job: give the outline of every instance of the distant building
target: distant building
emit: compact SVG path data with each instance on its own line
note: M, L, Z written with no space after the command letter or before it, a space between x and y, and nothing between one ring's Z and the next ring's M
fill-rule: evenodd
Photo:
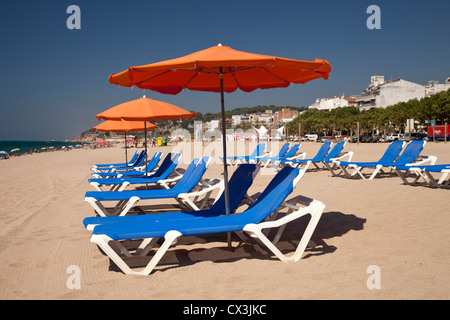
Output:
M209 131L214 131L215 129L219 129L219 120L212 120L210 121L205 123L205 129Z
M448 91L446 90L450 89L450 78L447 78L445 82L442 84L439 83L439 81L429 81L427 86L425 86L425 94L427 97L438 93L444 91Z
M233 128L238 125L242 122L245 121L249 121L249 116L247 115L232 115L232 124Z
M280 123L284 123L289 122L296 118L298 116L299 112L296 110L291 110L288 108L275 112L275 113L273 117L273 123L275 124Z
M347 98L343 95L342 96L330 98L320 98L316 99L315 103L310 106L308 108L329 111L338 108L346 107L351 106L356 106L357 104L356 100L354 96Z
M419 100L425 97L425 86L409 81L402 79L397 79L389 81L385 81L383 76L372 76L370 85L364 89L361 95L355 97L358 106L362 109L367 110L373 108L385 108L391 105L408 101L412 99L417 99Z

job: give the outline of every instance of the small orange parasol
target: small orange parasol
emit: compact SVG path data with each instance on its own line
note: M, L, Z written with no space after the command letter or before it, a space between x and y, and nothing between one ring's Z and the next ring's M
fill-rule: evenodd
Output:
M142 98L123 103L109 109L95 116L99 119L112 120L143 121L162 120L176 120L180 118L186 119L190 119L196 116L196 113L192 113L178 107L169 103L155 100L143 96Z
M158 120L176 120L181 118L186 119L194 118L197 114L189 112L172 104L147 98L144 95L142 98L126 102L118 105L96 115L97 119L111 120L142 121L144 124L145 139L146 165L147 163L147 132L146 127L147 121ZM146 167L146 174L147 172L147 165Z
M145 125L143 121L127 121L123 120L117 121L111 120L107 120L92 128L95 130L109 132L127 132L144 131L145 126L147 130L153 130L157 128L157 126L149 122L148 121Z
M149 122L144 123L143 121L128 121L122 120L118 121L112 120L107 120L94 127L93 126L93 130L108 132L124 132L125 146L125 163L128 163L127 156L127 146L126 141L127 143L126 133L131 132L149 130L153 130L157 128L157 126Z

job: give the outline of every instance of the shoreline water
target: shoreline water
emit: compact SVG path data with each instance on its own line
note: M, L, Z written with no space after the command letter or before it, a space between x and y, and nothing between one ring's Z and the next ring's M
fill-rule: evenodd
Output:
M9 157L13 157L36 153L49 152L64 150L76 149L84 147L88 145L85 142L73 141L47 140L0 140L0 151L4 151L8 153Z

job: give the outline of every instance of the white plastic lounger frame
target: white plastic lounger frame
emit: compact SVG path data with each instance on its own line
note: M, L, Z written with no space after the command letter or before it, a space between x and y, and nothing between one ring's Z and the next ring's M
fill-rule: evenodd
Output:
M395 168L394 167L395 171L405 184L413 185L417 184L420 179L424 180L430 187L440 188L444 188L450 186L450 179L446 179L450 176L450 169L444 169L440 171L441 174L438 180L432 174L432 172L426 170L419 167L411 167L406 171ZM409 181L408 178L409 174L414 174L415 177L413 181Z
M301 196L295 198L302 200L296 202L302 204L303 208L286 202L283 204L291 209L286 215L273 221L267 221L256 224L249 224L245 225L242 232L247 234L261 243L271 251L277 258L286 263L291 262L296 262L300 260L323 213L325 206L322 202ZM179 231L171 230L166 233L164 237L164 241L148 263L142 270L138 271L131 269L121 256L120 253L125 257L142 256L148 255L160 238L156 238L138 239L142 241L136 250L133 254L123 246L120 241L116 241L104 234L92 234L91 241L99 246L120 269L126 274L145 275L149 275L167 251L176 241L182 235ZM305 230L297 246L291 255L283 254L276 246L286 224L307 215L311 217ZM274 240L270 241L263 230L275 228L280 228ZM302 172L296 180L300 180L304 173L303 169ZM116 250L112 246L117 248Z
M243 231L253 238L256 239L266 247L280 260L285 263L292 262L296 262L300 260L320 219L325 207L320 201L309 199L310 203L307 207L299 208L291 213L275 221L264 222L257 224L249 224L245 226ZM109 257L125 274L144 275L149 275L153 270L167 251L177 240L182 234L174 229L166 233L164 237L164 241L144 269L137 271L133 270L113 248L110 243L117 247L125 257L142 256L148 255L160 238L155 238L143 239L137 250L134 254L130 252L119 242L113 240L105 235L92 235L90 241L98 245ZM279 235L272 241L264 234L263 229L283 228L286 224L306 215L310 215L311 217L306 229L303 234L294 252L290 255L282 253L276 246L276 241L279 240Z
M340 167L346 174L349 177L353 177L357 175L365 180L373 180L379 173L388 174L393 171L394 166L386 167L381 164L376 165L372 172L368 177L363 174L363 170L367 168L370 169L370 167L362 167L355 164L348 164L347 169L341 165ZM431 165L435 163L437 159L435 156L421 156L415 162L408 165L416 165L431 164ZM355 170L350 174L349 169ZM390 170L386 172L383 168Z
M340 160L336 160L333 162L340 167L347 177L351 178L358 175L360 177L365 180L372 180L380 173L387 174L391 173L394 169L395 165L395 160L392 166L387 166L382 164L378 164L373 166L361 166L356 163L351 163L346 167L340 165ZM432 165L436 163L437 157L424 155L420 155L412 162L405 165L409 166L422 165L428 164ZM367 168L373 170L371 174L367 175L363 174L363 170ZM424 147L427 141L422 141ZM389 169L388 173L382 169ZM353 169L353 172L348 171ZM415 140L411 141L414 142Z

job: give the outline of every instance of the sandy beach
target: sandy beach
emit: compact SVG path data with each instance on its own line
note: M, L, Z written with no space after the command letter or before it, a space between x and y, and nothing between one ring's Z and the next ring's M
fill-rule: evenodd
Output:
M241 243L237 237L233 237L233 251L226 248L226 236L222 234L207 236L182 238L177 246L172 248L149 276L124 275L89 240L90 234L82 224L84 217L94 216L94 211L84 200L85 191L95 190L87 183L93 163L123 162L125 151L119 147L93 150L77 150L29 155L0 161L0 201L2 205L0 217L0 299L265 299L269 300L324 299L450 299L450 248L446 242L450 239L449 190L405 185L397 175L367 181L333 177L328 170L312 170L307 172L288 199L301 194L321 201L327 206L312 239L318 247L307 249L302 259L296 263L283 263L257 245ZM354 151L353 161L373 161L379 159L388 144L346 144L345 151ZM437 163L450 163L450 144L428 142L421 154L437 156ZM250 190L250 195L262 191L273 176L260 173ZM80 289L67 287L71 266L77 266L81 274ZM369 289L367 283L371 274L371 266L379 267L380 289ZM205 178L220 178L223 166L214 161L205 174ZM314 156L319 147L317 143L305 142L300 149L310 157ZM188 152L180 145L148 149L150 154L161 150L165 155L172 150ZM197 155L194 150L191 155L185 153L182 167L186 167L189 159ZM280 245L288 248L293 247L291 241L281 241ZM176 202L156 200L150 203L157 205ZM289 236L295 232L295 222L293 227L288 229Z

